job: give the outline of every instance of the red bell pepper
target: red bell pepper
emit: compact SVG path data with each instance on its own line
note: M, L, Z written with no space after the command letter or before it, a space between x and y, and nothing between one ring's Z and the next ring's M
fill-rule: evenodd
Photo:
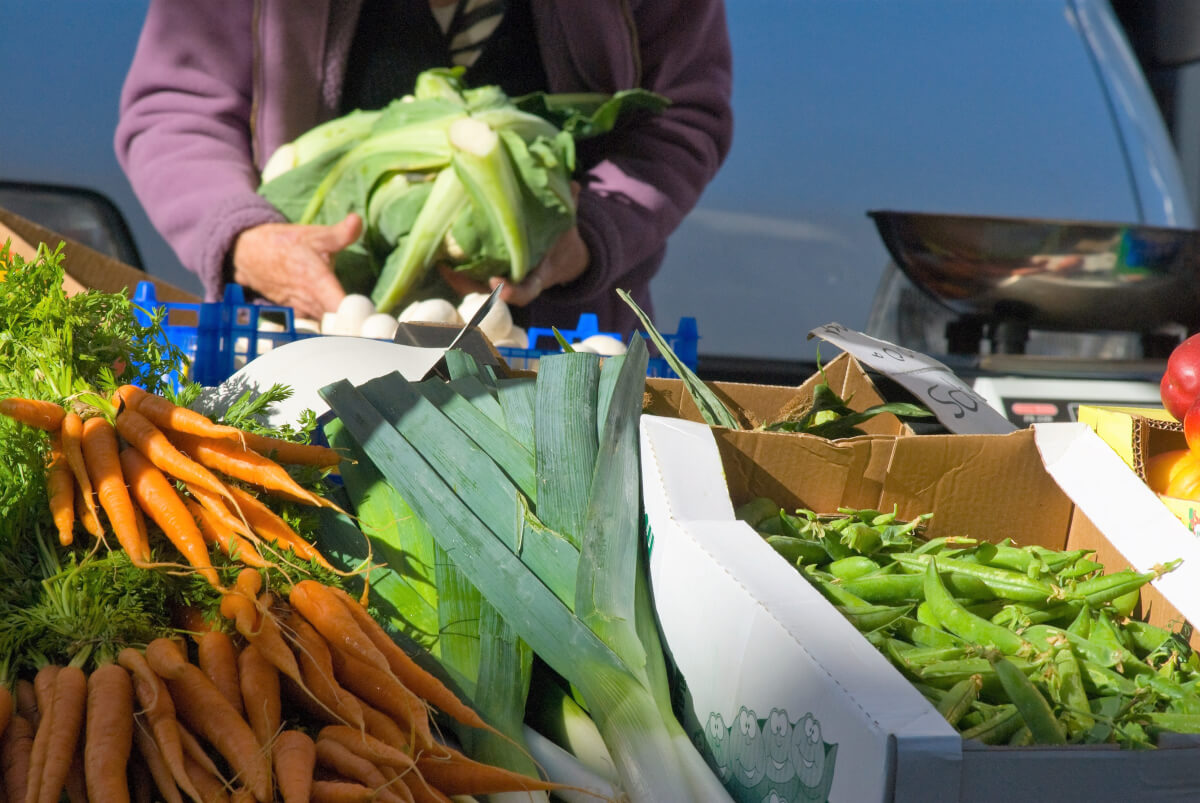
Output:
M1200 333L1191 336L1175 347L1168 358L1166 370L1160 382L1160 394L1163 405L1177 420L1183 422L1189 410L1200 395Z

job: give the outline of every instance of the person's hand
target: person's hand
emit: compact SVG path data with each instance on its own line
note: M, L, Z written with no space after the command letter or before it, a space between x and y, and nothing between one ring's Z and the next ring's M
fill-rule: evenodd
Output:
M538 265L519 283L514 283L506 277L493 277L485 284L458 273L446 266L439 267L443 278L453 290L463 296L473 292L488 293L501 283L505 285L498 297L507 304L520 307L526 306L548 288L568 283L580 277L589 267L590 255L577 227L573 225L556 239ZM579 188L578 182L572 182L572 193L578 200Z
M325 312L335 311L346 294L332 270L334 255L356 241L362 232L363 224L361 217L352 213L334 225L305 225L286 223L268 223L246 229L236 239L232 250L233 281L255 291L279 305L292 307L297 317L320 319Z

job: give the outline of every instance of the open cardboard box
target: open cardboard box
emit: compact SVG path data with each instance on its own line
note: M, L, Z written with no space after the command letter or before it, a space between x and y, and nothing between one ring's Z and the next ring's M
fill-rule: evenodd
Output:
M191 293L99 252L82 244L59 235L14 213L0 209L0 244L10 240L12 251L28 261L35 258L38 245L43 244L52 249L63 243L64 286L70 295L90 288L108 293L123 292L132 296L139 281L151 281L155 286L158 300L166 302L197 303L200 299Z
M1137 407L1122 407L1081 405L1078 415L1079 421L1093 428L1103 440L1109 444L1142 481L1146 480L1146 465L1150 458L1167 451L1188 448L1181 424L1165 408ZM1200 502L1188 499L1159 495L1160 500L1194 533L1200 536Z
M1178 557L1189 567L1200 566L1200 545L1102 440L1083 424L1040 425L1005 435L867 436L833 442L809 436L723 431L678 418L642 417L643 481L650 534L650 579L665 643L675 671L675 695L685 725L738 801L831 799L836 801L1167 800L1200 797L1200 747L1184 738L1151 751L1127 751L1106 747L991 747L964 741L900 673L750 527L734 519L734 507L757 495L773 496L781 504L832 512L840 505L898 511L903 519L931 511L930 535L955 533L1063 548L1092 548L1109 571L1131 566L1143 570ZM1200 595L1190 571L1166 574L1142 594L1146 617L1159 624L1200 618Z

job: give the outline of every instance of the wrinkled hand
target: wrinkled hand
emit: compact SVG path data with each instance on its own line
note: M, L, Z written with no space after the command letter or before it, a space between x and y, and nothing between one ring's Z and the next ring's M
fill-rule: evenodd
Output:
M324 312L335 311L345 294L332 269L334 255L356 241L362 232L363 224L361 217L352 213L338 223L331 225L305 225L286 223L261 224L243 231L235 241L232 254L233 280L280 305L292 307L297 317L320 319Z

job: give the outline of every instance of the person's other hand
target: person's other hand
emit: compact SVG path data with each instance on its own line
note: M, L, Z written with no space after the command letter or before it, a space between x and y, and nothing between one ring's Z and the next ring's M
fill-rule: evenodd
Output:
M268 223L246 229L235 240L232 256L233 281L255 291L279 305L292 307L297 317L320 319L325 312L336 310L345 294L332 269L334 255L356 241L362 233L363 223L359 215L352 213L339 222L331 225L305 225L286 223Z
M514 283L506 277L492 277L486 285L458 273L445 265L440 268L443 278L454 291L464 296L472 292L489 292L502 282L506 285L497 297L507 304L522 307L530 303L546 289L571 282L583 275L590 263L590 255L577 227L573 225L559 236L536 267L519 283ZM579 192L579 184L572 181L572 191L577 201Z

